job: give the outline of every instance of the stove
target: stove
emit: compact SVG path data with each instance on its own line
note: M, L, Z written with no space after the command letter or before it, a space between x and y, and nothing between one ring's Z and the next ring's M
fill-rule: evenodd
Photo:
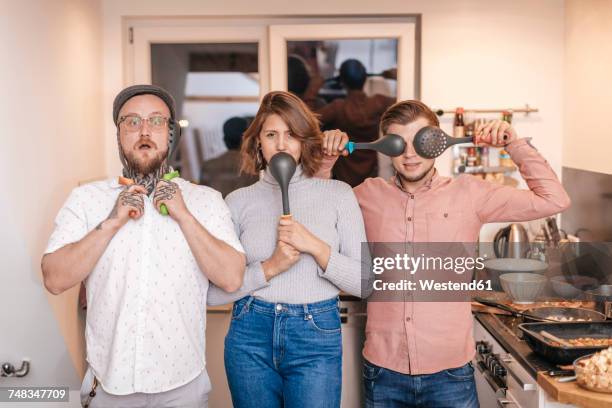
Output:
M497 408L501 407L516 408L537 408L548 406L551 402L547 400L545 392L537 385L537 371L546 371L557 368L535 354L522 338L518 325L522 323L522 319L509 316L484 313L474 313L474 336L476 343L476 352L473 362L480 404L482 408Z

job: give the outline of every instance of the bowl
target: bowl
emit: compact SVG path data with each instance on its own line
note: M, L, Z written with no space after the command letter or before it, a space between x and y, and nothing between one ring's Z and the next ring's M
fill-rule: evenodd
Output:
M587 372L583 363L586 360L591 359L595 354L606 353L605 350L599 352L581 357L575 360L573 365L578 385L588 390L604 393L612 393L612 376L609 374L611 366L608 364L606 368L606 372L602 372L595 376L593 372Z
M484 261L484 266L492 283L494 290L501 290L499 279L499 275L507 273L530 272L543 273L548 270L548 264L544 262L537 260L525 258L493 258Z
M587 290L597 286L597 280L594 278L578 275L568 278L562 275L557 275L550 278L551 285L555 293L562 298L574 300L585 298L585 290Z
M570 283L567 280L564 276L558 275L550 278L551 285L555 293L559 296L564 299L576 299L581 293L581 291Z
M528 272L518 272L514 273L507 273L503 274L499 277L502 288L507 295L511 298L514 303L521 304L527 304L534 303L544 289L548 280L545 276L536 273Z

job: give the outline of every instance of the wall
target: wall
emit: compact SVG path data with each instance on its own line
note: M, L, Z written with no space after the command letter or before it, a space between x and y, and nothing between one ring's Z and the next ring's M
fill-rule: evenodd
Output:
M458 106L478 108L516 108L529 104L540 109L540 113L527 117L515 114L515 125L520 135L532 137L534 143L560 176L562 159L563 116L564 10L564 2L560 0L542 0L538 1L440 0L433 2L421 0L382 0L377 2L345 0L328 1L290 2L275 0L260 2L241 0L230 2L215 2L208 0L178 0L173 2L142 0L129 1L109 0L103 2L104 16L104 104L107 135L112 133L111 108L114 95L125 85L123 76L126 31L123 31L122 18L137 16L182 16L186 18L202 16L239 16L372 15L422 14L422 72L421 99L434 108L454 108ZM114 141L106 138L106 170L108 174L118 174L120 166ZM451 159L448 152L438 160L438 166L442 173L449 175ZM490 224L483 231L483 239L490 239L499 225ZM450 131L452 118L447 116L442 119L442 127Z
M110 0L103 2L104 16L105 109L107 113L107 125L111 128L110 111L113 97L123 85L123 47L122 16L218 16L271 15L373 14L422 13L422 100L434 107L452 108L457 106L506 108L521 106L528 103L541 109L539 114L526 118L517 115L516 126L521 134L531 136L558 172L561 166L561 146L562 128L564 4L562 0L549 0L534 2L526 0L510 2L479 0L446 0L434 2L398 0L373 3L342 0L331 2L318 0L302 3L275 1L258 2L238 1L228 3L182 0L172 2L137 0L129 2ZM107 141L107 171L114 174L119 170L115 142ZM449 125L450 118L443 122Z
M612 103L609 97L612 92L612 41L612 2L608 0L567 0L565 10L565 42L566 46L565 61L565 82L566 86L564 124L565 129L563 157L563 166L607 174L612 174L612 150L609 145L612 135L610 124L610 115L612 111Z
M3 59L0 65L0 121L3 125L0 155L0 171L3 191L0 209L2 274L0 320L0 362L10 361L17 366L26 355L32 359L32 372L23 379L0 379L0 385L58 385L79 387L83 364L84 348L81 334L83 323L77 312L77 290L72 290L58 297L47 294L41 282L40 259L52 229L54 217L71 190L79 181L103 176L105 172L104 149L102 125L102 29L101 8L98 0L31 0L15 2L3 2L0 18L0 47Z

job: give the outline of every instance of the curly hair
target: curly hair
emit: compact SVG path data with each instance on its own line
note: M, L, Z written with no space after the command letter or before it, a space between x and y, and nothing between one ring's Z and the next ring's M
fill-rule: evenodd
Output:
M266 169L267 164L261 154L259 143L259 136L263 125L268 116L275 114L280 116L290 129L295 138L301 142L301 156L300 161L304 174L311 178L317 172L320 167L323 156L322 145L322 134L320 130L320 124L315 114L311 112L301 99L291 93L280 91L274 91L265 95L255 117L243 135L243 140L241 148L241 173L257 175L260 170Z

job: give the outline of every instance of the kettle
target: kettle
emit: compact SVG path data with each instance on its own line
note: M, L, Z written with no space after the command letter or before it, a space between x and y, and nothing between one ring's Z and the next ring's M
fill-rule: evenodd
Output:
M499 230L496 234L493 241L493 248L497 258L526 258L529 250L529 239L526 229L521 224L513 223L506 227Z

